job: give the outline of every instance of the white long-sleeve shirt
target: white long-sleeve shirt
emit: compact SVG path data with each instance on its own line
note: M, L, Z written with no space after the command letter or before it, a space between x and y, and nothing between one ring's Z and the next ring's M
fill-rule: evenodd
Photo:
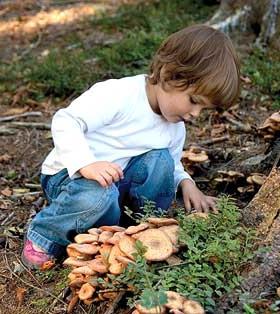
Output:
M42 166L42 174L53 175L66 167L71 178L79 176L78 170L96 161L107 161L119 164L123 170L131 158L154 149L168 148L175 163L174 179L176 188L182 179L191 179L190 175L185 172L180 160L186 133L184 122L172 123L167 121L161 116L153 112L147 98L145 86L145 74L119 79L111 79L94 85L71 103L67 108L61 109L54 115L52 123L52 134L55 148L49 153Z

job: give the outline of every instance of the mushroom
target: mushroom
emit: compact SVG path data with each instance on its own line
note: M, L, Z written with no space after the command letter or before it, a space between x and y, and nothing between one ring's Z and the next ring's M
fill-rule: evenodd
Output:
M80 300L86 300L92 297L95 291L95 288L88 283L84 283L86 284L83 284L79 292L78 291L78 295Z
M77 278L73 280L69 283L69 287L72 288L80 288L85 282L85 280L80 278Z
M72 313L73 310L79 299L78 295L77 294L73 294L71 299L67 307L67 313Z
M102 292L102 297L106 299L115 299L118 295L118 293L116 292L104 292L103 294Z
M205 312L203 308L198 302L191 300L185 300L183 304L183 313L186 314L204 314Z
M133 254L137 252L136 248L135 247L135 239L127 235L126 235L119 241L119 245L118 243L120 249L125 255L129 257L129 258L134 260L134 258Z
M112 226L101 226L99 229L103 231L109 231L114 233L115 232L121 232L125 231L125 228L120 226L114 225Z
M73 269L72 272L73 274L77 274L92 275L96 274L96 271L95 271L87 265L88 266L83 266Z
M63 265L69 266L76 267L86 266L87 264L87 262L83 260L78 259L74 257L68 257L65 261L64 259Z
M102 259L104 262L108 262L108 259L113 246L110 244L104 243L106 244L102 244L99 250L100 253L102 257Z
M108 260L109 264L118 263L117 259L116 261L116 256L125 256L125 255L120 249L117 244L116 246L115 244L111 250Z
M131 235L144 230L149 228L150 225L147 223L142 223L136 226L129 226L125 231L125 232L127 235Z
M141 314L136 308L131 314Z
M147 250L144 255L145 258L150 261L162 261L166 259L171 255L173 250L171 241L170 240L165 234L164 232L158 229L148 229L144 231L143 231L141 235L139 236L138 240L142 242L142 243L147 249Z
M263 185L264 182L266 178L266 176L260 173L253 173L248 177L247 177L246 181L250 184Z
M68 278L71 282L72 281L79 278L80 279L85 279L85 276L84 275L80 273L75 273L71 272L68 274Z
M100 234L102 231L98 228L90 228L89 230L88 228L88 233L91 234L95 235L96 234Z
M193 212L185 217L188 217L186 218L193 219L200 218L204 219L208 219L209 217L208 213L200 212Z
M172 291L166 291L167 299L167 304L166 302L165 306L170 309L175 309L179 310L183 309L183 304L185 299L179 293Z
M114 233L114 235L105 242L108 243L109 243L114 245L119 243L120 239L125 235L125 232L123 231L119 232Z
M182 158L194 163L202 163L208 160L209 159L205 151L198 148L194 148L192 147L187 151L183 151Z
M109 272L114 275L118 275L122 273L123 272L125 267L124 266L122 263L115 261L114 263L110 264L109 268Z
M165 226L173 224L178 224L178 221L176 219L172 218L166 218L162 217L162 218L155 217L151 217L147 219L147 221L155 225L160 227L161 226Z
M169 237L173 245L177 245L178 241L179 226L177 225L171 224L173 225L163 226L158 229L162 231Z
M90 268L96 272L101 273L106 273L108 271L108 267L107 266L103 261L102 259L94 259L87 262L87 263Z
M93 298L88 298L90 299L83 300L84 304L89 305L90 305L97 299Z
M126 266L130 263L135 264L135 262L127 257L125 256L116 256L116 260L120 262Z
M90 244L84 244L72 243L67 246L67 252L69 256L76 257L80 259L82 259L81 256L88 256L96 254L99 250L99 246L98 245Z
M75 236L74 239L76 243L81 244L88 243L86 244L92 243L98 241L98 234L92 235L94 234L79 234Z
M96 275L86 275L85 277L85 281L89 283L94 287L98 287L99 285L98 280L98 276Z
M113 236L113 232L109 231L102 231L102 232L99 236L99 242L105 243L109 239Z
M141 306L138 302L135 306L138 311L142 314L164 314L166 312L166 308L163 306L158 306L148 309L143 306Z

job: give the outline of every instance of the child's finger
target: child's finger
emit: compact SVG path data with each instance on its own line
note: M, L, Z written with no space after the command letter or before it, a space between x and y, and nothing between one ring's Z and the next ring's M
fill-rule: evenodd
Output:
M112 184L113 183L113 179L111 175L104 170L105 171L100 172L100 174L106 182L107 184L107 186Z
M108 185L104 178L100 175L96 175L95 178L95 179L101 186L105 188L105 187L109 186Z
M114 182L116 182L120 180L120 176L116 169L112 168L114 167L110 167L106 169L106 172L112 177Z
M123 171L119 165L115 163L111 163L111 165L118 173L120 178L123 179L124 177Z

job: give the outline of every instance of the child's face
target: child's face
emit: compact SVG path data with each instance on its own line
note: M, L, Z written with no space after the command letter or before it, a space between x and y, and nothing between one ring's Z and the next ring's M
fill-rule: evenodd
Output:
M193 94L194 88L190 87L183 91L178 90L174 89L167 91L163 90L160 85L154 85L154 104L150 104L154 110L154 111L162 115L167 121L175 123L181 121L189 121L194 119L198 117L202 109L210 108L214 108L207 97L202 96Z

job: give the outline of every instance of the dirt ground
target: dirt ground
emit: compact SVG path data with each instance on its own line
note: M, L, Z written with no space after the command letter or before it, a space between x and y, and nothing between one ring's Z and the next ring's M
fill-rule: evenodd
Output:
M39 115L31 115L0 122L0 126L11 129L11 135L0 133L0 295L0 313L39 313L38 308L32 303L38 296L47 295L54 299L48 313L64 313L66 299L63 299L64 287L60 291L54 290L55 280L49 278L49 283L42 286L37 278L23 267L19 259L26 223L45 203L39 184L40 167L52 145L49 127L53 113L60 107L68 103L69 98L58 104L50 98L42 103L22 96L28 95L30 86L23 86L13 95L0 95L0 118L37 111ZM195 150L204 150L208 156L208 161L202 164L191 164L183 158L184 165L189 169L200 188L205 192L216 196L223 192L233 196L241 209L248 203L259 189L259 185L247 183L246 178L256 172L267 176L276 157L273 140L266 140L258 128L273 111L269 100L264 100L254 94L254 87L248 78L243 78L243 91L237 105L223 113L214 112L204 115L196 122L187 126L188 136L185 149L196 146ZM26 0L28 1L0 1L0 57L9 62L20 62L21 56L29 53L40 54L47 48L49 40L61 45L64 33L78 30L88 34L87 24L80 21L102 9L112 13L123 1L96 1L94 6L88 1L82 1L78 4L65 5L60 2ZM12 122L20 122L41 123L46 125L28 126L18 126ZM79 308L76 313L91 313L89 307L83 310ZM229 171L239 172L231 176Z

